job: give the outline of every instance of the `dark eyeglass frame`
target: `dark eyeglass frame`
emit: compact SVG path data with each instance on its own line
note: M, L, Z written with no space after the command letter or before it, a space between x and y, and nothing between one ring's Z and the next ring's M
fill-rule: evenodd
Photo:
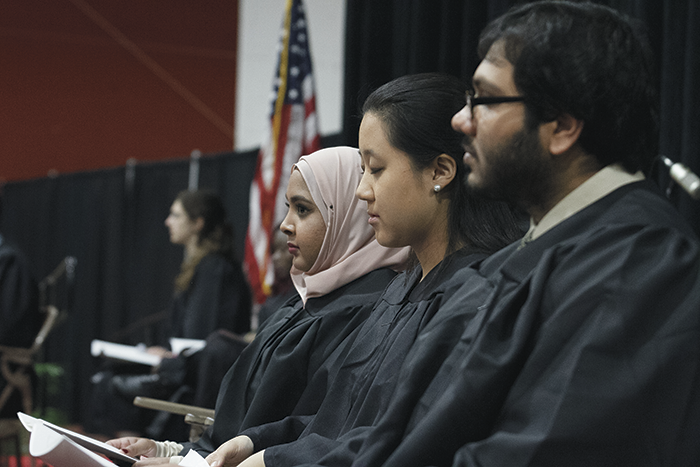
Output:
M473 110L474 106L483 105L504 103L515 102L523 102L526 98L523 96L513 96L491 97L474 97L474 90L470 90L466 92L466 106L469 107L470 112L473 116Z

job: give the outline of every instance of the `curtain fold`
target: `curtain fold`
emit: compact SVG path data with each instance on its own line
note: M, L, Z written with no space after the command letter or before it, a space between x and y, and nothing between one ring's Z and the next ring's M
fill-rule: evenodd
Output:
M343 112L344 136L347 144L356 145L359 126L359 108L368 94L381 85L401 75L431 71L446 72L469 81L478 63L476 47L480 32L487 23L520 1L494 0L347 0L347 7L344 106ZM608 5L644 22L656 57L660 80L661 100L659 152L690 167L693 171L700 174L700 53L700 4L695 0L680 0L672 2L659 2L655 0L610 0L596 2ZM671 185L670 198L700 235L700 204L669 182L667 170L660 164L652 175L664 190Z
M89 396L89 379L100 361L90 356L91 339L110 339L136 321L166 309L173 292L173 280L179 269L184 249L170 243L164 222L175 195L188 186L189 160L135 164L132 182L127 183L128 168L60 175L56 177L8 183L3 188L2 233L25 252L37 278L44 278L66 255L77 258L75 285L70 303L58 303L69 308L67 317L46 342L46 360L63 366L65 373L60 382L60 392L46 402L59 409L75 422L83 419L84 402ZM257 155L255 151L206 155L200 159L199 187L212 189L220 193L237 236L237 251L241 256L248 215L248 193ZM154 334L140 330L120 339L126 343L146 342ZM46 398L48 394L38 394L39 402Z
M175 194L188 186L189 159L166 162L138 164L133 168L120 168L8 183L3 188L2 233L25 252L38 279L46 275L68 254L78 259L75 288L68 318L46 344L46 358L65 367L58 400L51 402L78 421L82 415L82 401L87 398L88 380L97 363L89 354L89 342L94 338L107 338L140 318L166 309L172 293L172 282L182 258L182 248L170 244L163 223ZM357 145L360 105L372 90L400 75L430 71L447 72L469 81L478 61L475 51L479 33L488 21L505 12L514 1L498 0L347 0L344 92L343 99L343 134L332 137L332 144ZM660 2L656 0L612 0L605 3L646 22L657 58L661 91L659 152L700 172L700 28L700 4L695 0ZM199 187L215 189L222 196L237 237L238 253L242 255L248 216L248 193L258 151L254 151L206 155L200 159ZM700 234L700 204L676 187L669 192L672 201ZM666 168L661 167L653 174L663 189L670 186ZM131 336L134 341L148 339L147 333Z

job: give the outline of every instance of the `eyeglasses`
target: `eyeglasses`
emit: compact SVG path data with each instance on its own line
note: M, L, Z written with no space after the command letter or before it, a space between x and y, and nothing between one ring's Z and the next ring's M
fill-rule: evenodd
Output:
M470 112L473 116L473 107L478 105L495 104L513 102L519 102L524 101L525 98L522 96L514 96L492 97L474 97L474 90L470 90L466 92L466 106L469 107Z

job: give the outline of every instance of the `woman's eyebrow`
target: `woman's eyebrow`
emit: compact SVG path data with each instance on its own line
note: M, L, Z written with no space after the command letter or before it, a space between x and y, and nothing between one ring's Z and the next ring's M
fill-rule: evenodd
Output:
M306 197L299 195L292 196L291 201L292 202L297 202L301 201L311 203L313 204L313 201L306 198ZM287 199L288 202L291 200Z

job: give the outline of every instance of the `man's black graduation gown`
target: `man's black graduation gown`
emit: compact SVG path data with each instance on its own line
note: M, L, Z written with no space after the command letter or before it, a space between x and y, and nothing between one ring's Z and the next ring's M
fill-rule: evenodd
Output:
M354 462L359 466L539 466L700 465L700 253L697 239L671 205L644 182L624 186L564 221L521 249L515 244L481 263L480 272L496 284L497 293L470 322L457 346L428 385L423 374L429 352L416 345L404 364L398 389L387 412L365 442ZM460 300L460 290L449 305L472 307L468 299Z
M185 447L194 449L204 454L212 452L222 444L235 436L244 428L278 420L291 414L310 378L343 340L364 322L387 285L397 274L386 267L371 272L336 290L320 297L308 298L305 307L297 294L289 300L270 318L227 373L222 382L217 401L215 422L196 443L186 443Z
M391 283L370 317L317 374L298 407L297 413L312 414L304 404L305 400L322 399L323 403L315 415L308 417L290 417L280 422L250 429L242 433L252 438L256 451L266 447L265 462L268 467L313 462L351 437L359 439L384 411L395 386L397 372L418 334L435 320L444 318L436 314L442 305L463 282L459 273L484 256L464 250L448 256L421 281L422 272L419 268L399 276ZM478 293L487 296L490 290L484 282ZM463 328L464 319L453 321L454 329ZM329 389L324 394L318 388L325 389L327 381Z

